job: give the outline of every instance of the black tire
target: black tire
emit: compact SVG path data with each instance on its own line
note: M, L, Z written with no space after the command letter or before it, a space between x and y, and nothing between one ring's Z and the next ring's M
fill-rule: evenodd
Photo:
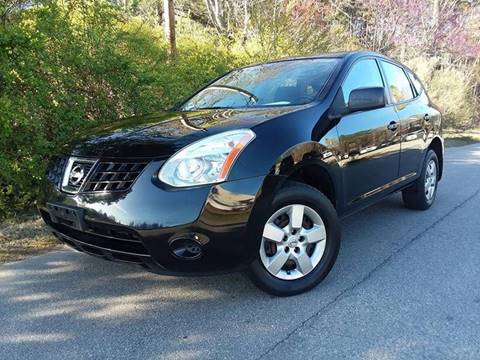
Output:
M417 210L426 210L431 207L435 200L437 191L439 174L439 162L438 158L436 154L433 150L428 150L422 169L420 176L413 184L406 189L402 191L402 196L404 204L407 208ZM426 178L427 174L427 170L428 164L432 161L434 161L436 166L435 167L436 173L435 186L433 196L429 199L426 194L427 193L425 183Z
M289 181L275 196L272 202L270 209L266 215L265 220L271 216L278 210L286 206L294 204L299 204L307 206L314 210L321 218L324 224L326 232L326 240L325 249L319 263L308 273L299 279L291 280L286 280L276 277L269 272L263 264L258 249L256 259L251 265L248 273L253 282L261 289L273 295L280 296L291 296L305 292L313 288L325 278L332 268L336 260L339 251L341 234L339 221L335 209L327 197L314 188L305 184Z

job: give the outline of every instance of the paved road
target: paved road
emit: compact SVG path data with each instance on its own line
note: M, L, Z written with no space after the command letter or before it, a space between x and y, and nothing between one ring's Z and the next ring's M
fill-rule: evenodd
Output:
M400 197L396 195L361 213L343 221L344 233L341 254L333 271L319 287L304 295L288 298L274 298L259 291L241 274L196 278L165 277L147 273L134 267L103 261L71 251L60 251L18 262L0 266L0 359L64 359L68 358L163 359L213 358L218 359L440 359L480 359L480 144L447 150L445 177L441 183L436 204L427 213L403 209Z

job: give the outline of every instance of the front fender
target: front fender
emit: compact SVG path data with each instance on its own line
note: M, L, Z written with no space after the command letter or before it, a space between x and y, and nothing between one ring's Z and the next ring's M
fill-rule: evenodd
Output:
M324 168L329 172L334 172L334 168L339 166L335 154L335 150L328 147L321 143L311 141L306 142L293 146L285 151L276 161L269 171L269 175L289 176L296 172L299 168L308 164L316 164Z

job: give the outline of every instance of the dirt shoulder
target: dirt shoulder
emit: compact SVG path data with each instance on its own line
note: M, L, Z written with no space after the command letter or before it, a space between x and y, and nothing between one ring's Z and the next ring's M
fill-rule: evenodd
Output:
M62 244L52 235L39 217L31 217L20 221L12 220L0 223L0 263L20 260L33 255L52 250L63 248Z
M445 143L446 147L454 147L468 145L475 143L480 142L480 128L465 131L445 130L444 133Z

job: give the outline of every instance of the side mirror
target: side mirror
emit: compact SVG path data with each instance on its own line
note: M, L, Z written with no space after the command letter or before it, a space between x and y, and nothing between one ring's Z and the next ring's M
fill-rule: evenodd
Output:
M385 91L383 87L371 87L369 88L361 88L352 90L350 94L348 104L348 108L349 112L362 111L371 110L379 108L384 107L386 103L385 95Z

